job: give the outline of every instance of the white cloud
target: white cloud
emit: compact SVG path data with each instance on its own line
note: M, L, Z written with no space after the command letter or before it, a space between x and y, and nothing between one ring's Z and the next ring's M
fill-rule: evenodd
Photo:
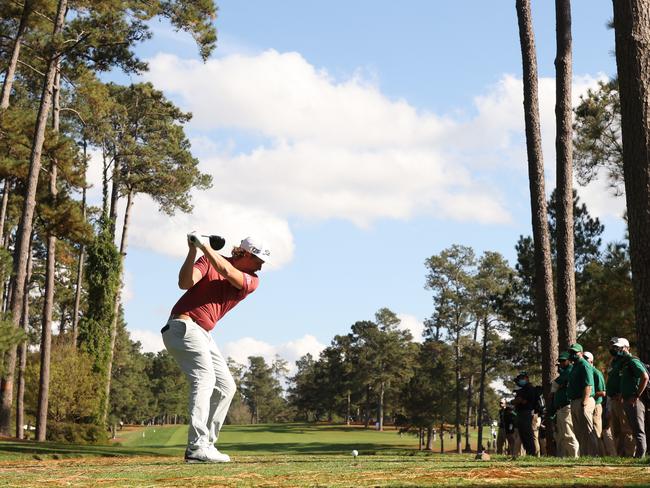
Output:
M175 256L185 254L184 234L190 230L225 235L229 247L248 235L258 235L275 252L274 263L265 268L278 268L292 260L293 238L288 219L319 220L344 219L364 228L381 219L408 219L422 214L453 221L510 224L511 190L504 181L504 171L516 176L525 185L527 170L523 131L522 80L509 74L474 99L475 112L470 116L445 117L420 110L403 100L392 100L382 93L375 82L357 73L341 81L308 63L299 53L269 50L261 53L232 54L203 63L162 53L149 60L151 69L145 76L195 116L189 126L201 160L201 169L214 177L214 188L194 194L195 209L192 215L162 216L148 197L138 196L133 213L131 244ZM554 185L554 110L555 84L552 78L539 79L540 114L549 193ZM574 101L604 75L575 77L573 91ZM223 140L217 139L223 130L235 130ZM90 165L95 179L102 173L94 165Z
M222 354L226 357L230 357L237 362L243 365L248 365L248 356L262 356L269 365L274 360L276 355L289 362L289 376L295 374L295 362L301 357L310 352L316 360L320 353L326 346L318 341L314 336L307 334L301 338L283 343L275 345L249 337L244 337L235 341L227 343L221 347Z
M224 202L267 212L281 219L296 217L307 219L346 219L364 227L381 218L405 219L420 214L434 214L443 218L494 223L508 222L510 217L497 192L476 181L465 165L450 157L445 142L453 131L466 129L449 119L418 110L404 100L389 100L374 84L357 74L340 82L311 65L298 53L280 53L270 50L257 55L232 55L202 63L162 53L150 60L151 71L145 75L157 86L179 99L183 108L193 113L192 129L203 131L235 129L263 141L237 153L232 147L221 149L200 143L203 154L212 149L215 153L202 159L202 168L213 175L216 187L210 193L215 207Z
M159 331L153 332L148 330L136 329L129 329L130 338L134 341L138 341L141 343L143 352L157 352L165 349L162 339L162 335Z
M290 260L294 249L293 236L286 221L271 213L260 208L250 207L240 204L215 201L210 191L195 193L193 201L194 207L192 214L179 213L172 217L160 213L152 199L145 195L138 196L134 204L132 215L133 223L130 241L132 245L155 250L160 253L172 256L184 256L187 252L186 233L193 231L206 235L217 234L226 238L226 244L223 251L227 255L232 247L238 245L242 239L248 236L254 236L272 250L272 258L263 269L279 268Z
M626 200L624 195L616 197L609 186L606 175L601 171L597 178L591 181L589 185L582 187L583 186L574 185L582 202L586 204L590 214L605 218L609 217L618 219L622 218L626 209Z
M397 316L401 322L399 326L400 329L409 331L413 337L413 341L420 343L424 342L424 339L422 335L424 330L424 323L418 319L414 316L406 314L397 314Z
M123 271L122 281L121 300L122 304L125 304L130 301L134 298L133 283L133 275L129 270L125 269Z

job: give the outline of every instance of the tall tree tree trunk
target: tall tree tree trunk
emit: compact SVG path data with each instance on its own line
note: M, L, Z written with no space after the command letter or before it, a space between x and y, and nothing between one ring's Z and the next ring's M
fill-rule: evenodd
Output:
M9 178L5 178L4 183L2 201L0 205L0 240L2 240L4 245L4 234L7 210L10 188L10 183Z
M379 402L379 408L378 417L379 431L383 431L384 413L384 405L385 385L383 381L380 383Z
M41 157L48 117L52 101L52 90L57 66L58 54L54 52L48 62L39 108L30 158L30 163L27 184L22 212L17 234L14 256L14 272L15 282L21 286L14 286L11 299L11 309L13 325L17 328L20 324L24 291L22 284L25 282L29 237L32 229L38 179L41 167ZM10 430L11 418L11 409L13 401L13 390L14 374L17 352L17 347L13 346L9 351L5 365L4 381L2 385L2 402L0 406L0 433L8 435ZM53 33L53 37L57 36L62 30L67 9L67 0L59 0Z
M444 422L445 421L441 420L440 429L440 450L441 454L444 454Z
M113 238L115 237L116 229L118 206L120 187L120 175L121 167L120 158L116 156L113 162L113 167L112 182L109 217L110 221L110 231Z
M542 352L542 379L545 396L548 398L558 354L557 326L555 310L550 243L547 218L543 160L542 156L537 84L538 80L536 55L530 5L530 0L516 0L516 5L522 54L524 97L524 111L530 191L535 263L535 302L540 329Z
M366 385L366 390L365 421L365 426L364 424L365 429L368 429L370 420L370 385Z
M432 424L427 427L426 436L427 434L426 441L426 450L429 451L433 450L434 431L433 426Z
M348 389L347 396L347 400L346 419L346 425L350 426L351 408L351 393Z
M19 360L16 411L16 436L19 440L24 438L24 404L25 382L25 377L27 354L28 339L24 339L19 346ZM29 292L30 288L29 284L31 279L33 264L33 259L31 249L31 244L33 240L33 233L30 239L30 246L27 266L26 281L24 286L25 292L23 298L23 312L21 322L22 327L24 332L27 333L29 328Z
M461 441L460 419L461 411L461 382L460 359L460 351L459 336L458 332L456 336L455 353L455 368L456 390L456 406L455 425L456 447L457 454L462 454Z
M471 373L468 382L468 390L466 411L465 426L465 452L471 452L470 435L470 426L472 414L473 385L474 381L474 375Z
M110 392L112 371L112 367L117 331L117 323L119 315L119 309L121 301L121 287L116 296L115 300L114 317L111 325L110 334L110 345L107 368L107 373L105 381L105 408L103 409L104 419L104 424L106 421L110 403ZM128 242L128 233L131 211L133 203L133 192L130 190L127 196L127 201L124 218L122 232L120 248L121 261L120 274L120 283L122 283L124 264Z
M615 0L613 4L614 8L614 24L616 44L616 56L620 94L624 176L627 206L631 264L635 304L635 317L637 332L637 349L642 360L650 363L650 275L650 57L650 0Z
M71 341L75 346L77 343L81 294L83 279L83 272L85 256L85 245L81 243L79 252L75 291L75 297L72 321L72 337ZM86 219L86 201L87 189L85 183L82 190L82 217L85 222ZM87 171L87 142L84 135L83 147L84 161L84 181Z
M24 0L23 9L16 35L12 48L12 52L10 60L6 70L4 80L0 94L0 110L4 110L8 108L10 104L10 96L14 80L20 52L24 35L27 27L27 22L34 6L34 0Z
M576 341L576 307L573 206L572 117L572 47L571 24L571 7L570 0L555 0L556 16L556 32L557 56L555 60L556 76L556 163L557 183L556 187L557 243L557 317L559 348L565 350Z
M56 237L48 231L45 288L45 298L43 307L40 358L39 394L36 421L36 440L41 442L46 440L47 420L49 398L50 364L52 333L52 319L54 304L55 272L56 268ZM58 134L60 123L60 63L57 63L57 69L53 86L53 134ZM56 206L57 190L57 159L52 159L50 167L49 181L52 204Z
M489 322L488 318L484 318L483 325L483 334L481 364L480 386L479 389L479 402L477 420L478 428L477 453L484 451L483 440L483 414L485 407L485 389L487 362L487 350L488 342Z

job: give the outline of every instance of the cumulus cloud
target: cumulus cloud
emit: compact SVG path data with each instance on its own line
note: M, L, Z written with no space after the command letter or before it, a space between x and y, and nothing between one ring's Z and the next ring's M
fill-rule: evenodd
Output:
M307 334L301 338L275 345L249 337L244 337L235 341L226 343L221 349L222 354L226 357L230 357L240 364L247 365L249 356L262 356L269 365L277 355L289 362L289 375L295 374L295 361L309 352L316 360L320 353L326 346L318 341L314 336Z
M141 348L142 352L150 352L157 353L165 348L162 340L162 336L159 331L154 331L138 329L129 329L130 338L134 341L139 341L141 344Z
M425 327L423 322L414 316L407 314L397 314L397 317L401 320L399 328L403 330L409 331L413 337L413 341L420 343L424 342L424 339L422 335Z
M210 194L213 201L243 204L247 209L261 209L283 219L294 217L305 219L346 219L364 227L381 218L405 219L416 215L433 214L443 218L494 223L509 222L510 216L497 192L487 188L453 157L455 149L444 146L454 130L464 130L459 124L445 117L419 110L404 100L392 100L385 96L374 83L357 74L346 80L335 80L326 71L315 68L298 53L280 53L270 50L256 55L232 55L202 63L162 53L150 60L151 70L146 76L194 114L191 129L203 133L235 129L258 141L251 147L237 151L235 145L211 146L205 143L204 134L196 137L202 148L202 169L212 174L218 184Z
M202 62L162 53L149 60L151 70L144 76L195 116L188 126L196 149L201 155L201 170L212 175L215 183L211 190L193 193L195 211L191 216L180 215L170 218L158 213L155 205L148 197L139 196L134 209L131 243L177 257L185 252L184 234L190 230L225 235L230 246L247 235L255 234L269 245L275 254L271 267L280 267L292 259L293 238L289 224L290 219L313 220L344 219L364 228L381 219L405 219L425 215L449 220L503 225L511 222L509 189L503 181L504 172L517 174L524 183L527 169L523 131L522 80L509 74L473 98L473 113L451 117L420 110L403 99L391 99L382 93L374 79L359 73L342 80L333 78L326 70L315 67L298 53L269 50L261 53L233 54ZM554 79L542 78L539 82L542 133L548 180L548 192L554 185ZM575 77L574 102L603 75ZM100 174L90 166L95 178Z

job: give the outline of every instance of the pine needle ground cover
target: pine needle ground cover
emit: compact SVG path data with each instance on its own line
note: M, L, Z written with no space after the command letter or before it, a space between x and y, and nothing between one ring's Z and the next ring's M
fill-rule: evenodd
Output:
M0 441L0 486L30 487L43 486L173 487L180 486L213 487L247 486L264 487L443 486L650 486L650 462L608 458L602 459L562 460L551 458L510 460L502 456L494 456L490 462L475 461L472 454L439 454L419 452L414 447L415 439L410 436L400 437L395 431L379 432L341 426L319 426L300 424L282 425L227 426L222 433L220 447L231 455L234 462L226 465L186 465L182 459L186 430L186 426L150 427L122 432L117 446L81 446ZM352 448L360 452L356 459L351 454Z

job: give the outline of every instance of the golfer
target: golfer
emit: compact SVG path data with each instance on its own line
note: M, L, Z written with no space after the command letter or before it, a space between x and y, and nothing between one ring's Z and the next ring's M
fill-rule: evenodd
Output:
M167 350L175 359L187 377L190 387L188 444L185 454L185 461L195 463L230 462L229 456L218 451L214 444L217 439L236 389L236 385L225 360L209 333L226 313L257 288L259 280L255 274L270 257L270 251L257 241L249 237L241 241L240 246L235 247L230 258L223 257L203 242L197 234L188 234L188 253L179 273L179 287L186 291L172 309L170 319L161 331L164 344ZM197 250L201 250L203 255L197 260Z

